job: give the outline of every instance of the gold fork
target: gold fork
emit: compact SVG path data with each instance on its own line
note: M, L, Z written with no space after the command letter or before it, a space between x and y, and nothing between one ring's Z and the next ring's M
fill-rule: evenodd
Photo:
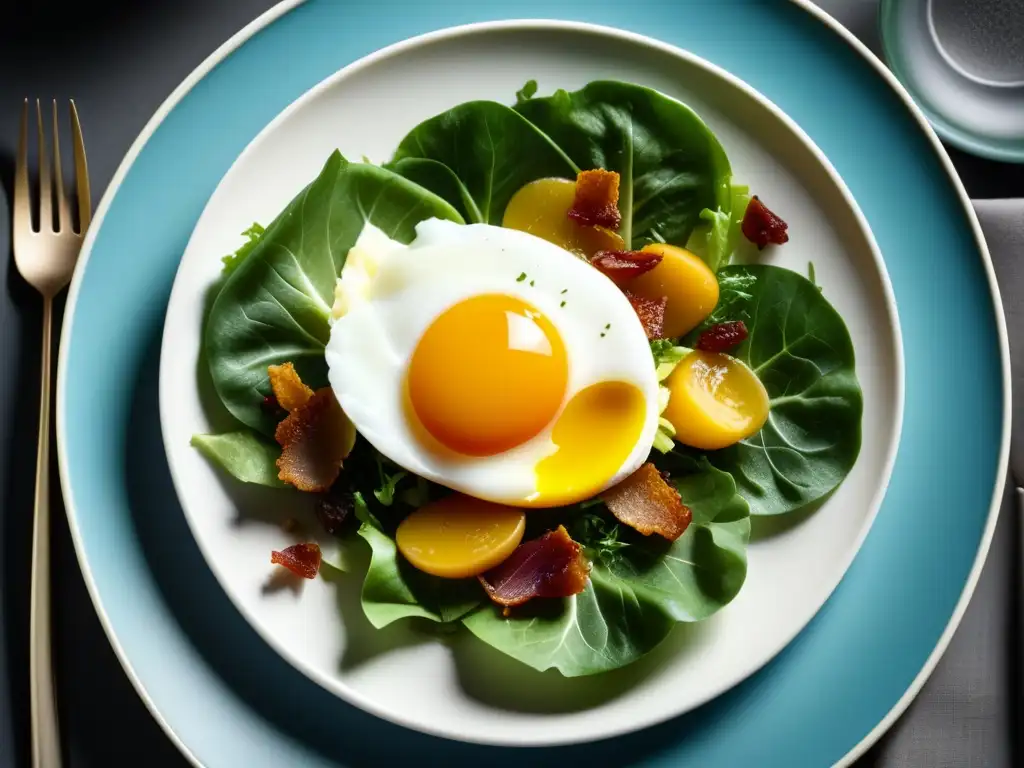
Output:
M37 99L38 151L39 227L33 228L28 162L28 130L29 102L27 98L23 104L19 148L16 164L13 217L13 241L16 266L26 281L41 293L43 300L41 391L33 537L30 610L30 656L32 755L34 768L60 768L61 756L51 658L50 543L49 470L52 307L54 298L70 281L84 235L91 218L90 192L85 151L78 115L73 100L69 104L71 123L79 224L78 231L74 231L69 200L64 194L58 134L58 113L56 99L52 105L54 162L52 177L48 162L42 108Z

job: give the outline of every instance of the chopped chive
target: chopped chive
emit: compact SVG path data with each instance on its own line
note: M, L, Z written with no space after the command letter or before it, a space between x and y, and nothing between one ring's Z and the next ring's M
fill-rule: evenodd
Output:
M526 278L527 276L525 272L523 272L517 277L516 282L523 282Z
M535 281L533 280L531 280L529 284L531 288L535 286Z
M566 306L566 301L562 300L560 304L560 307L562 307Z
M610 322L609 324L608 322L605 327L605 330L609 330L611 326Z
M568 289L563 289L561 292L562 295L566 294L568 291Z
M606 334L605 332L601 332L600 335L601 338L603 338L607 335Z

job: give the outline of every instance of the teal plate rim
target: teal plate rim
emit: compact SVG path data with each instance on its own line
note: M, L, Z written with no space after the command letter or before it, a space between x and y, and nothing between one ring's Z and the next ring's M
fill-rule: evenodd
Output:
M156 376L164 310L180 254L209 195L244 146L286 105L340 67L390 43L442 28L515 16L580 21L627 29L691 51L746 81L791 116L829 157L867 217L889 269L901 317L906 363L906 405L903 438L884 506L846 578L811 624L770 664L742 684L694 712L640 732L590 744L531 750L530 760L543 766L577 759L593 764L846 765L863 753L908 705L945 649L973 591L992 537L1008 457L1010 400L1008 343L992 265L974 211L937 137L901 85L849 32L806 0L740 0L620 3L524 0L512 5L451 0L442 6L394 0L348 7L328 0L287 1L266 12L219 48L170 95L133 145L101 201L70 289L58 371L57 422L61 477L76 551L100 620L132 683L175 744L195 765L277 765L283 759L322 766L427 757L452 764L486 759L501 765L522 761L518 750L457 743L406 730L352 708L296 673L258 638L226 600L191 540L170 484L156 416ZM945 309L941 328L931 319L936 305ZM387 4L391 8L386 29L377 23ZM950 347L957 350L957 366L948 365ZM118 354L106 351L116 337Z

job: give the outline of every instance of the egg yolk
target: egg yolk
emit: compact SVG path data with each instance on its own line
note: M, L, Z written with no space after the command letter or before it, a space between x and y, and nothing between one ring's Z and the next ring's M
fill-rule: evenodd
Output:
M638 443L645 423L646 405L643 393L634 385L620 381L605 381L586 387L572 397L553 427L552 440L558 448L536 465L536 495L527 500L533 506L555 506L575 503L591 497L598 493L624 464Z
M643 297L653 299L667 298L663 331L666 337L678 337L690 331L698 325L714 310L719 298L719 286L714 272L698 257L685 249L667 244L654 243L643 247L641 251L657 253L662 256L662 260L655 268L631 281L628 288L631 293Z
M728 446L757 433L767 420L770 406L767 392L755 373L739 360L722 354L694 351L682 360L664 383L671 390L668 405L662 415L675 429L675 439L683 444L705 450L717 450Z
M488 502L456 493L419 508L401 522L396 531L396 544L403 556L416 568L427 573L444 578L462 578L475 576L496 566L509 557L522 540L525 528L525 516L522 509Z
M526 184L515 193L505 209L502 226L530 233L578 255L589 257L601 250L622 250L626 248L623 239L616 233L606 228L581 225L568 217L568 212L573 205L576 187L575 181L558 178L542 178Z
M534 437L552 421L562 403L567 386L568 368L565 346L553 324L535 308L516 297L499 294L484 294L464 300L446 310L428 327L415 348L408 371L407 394L414 415L430 437L449 450L468 456L491 456L510 449Z

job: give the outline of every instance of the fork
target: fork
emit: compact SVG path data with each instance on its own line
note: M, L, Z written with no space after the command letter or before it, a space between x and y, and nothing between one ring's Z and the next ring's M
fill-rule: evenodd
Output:
M33 767L38 768L60 768L61 756L51 657L50 522L49 489L50 443L51 347L53 299L70 281L84 235L91 218L90 192L85 151L77 110L72 100L69 105L72 135L79 227L74 231L69 199L64 194L59 143L57 101L53 100L53 172L51 176L46 146L43 113L40 101L36 100L38 139L38 229L33 227L28 161L29 100L24 99L18 155L16 160L13 217L13 240L15 263L23 278L43 296L40 415L35 489L30 608L30 685Z

